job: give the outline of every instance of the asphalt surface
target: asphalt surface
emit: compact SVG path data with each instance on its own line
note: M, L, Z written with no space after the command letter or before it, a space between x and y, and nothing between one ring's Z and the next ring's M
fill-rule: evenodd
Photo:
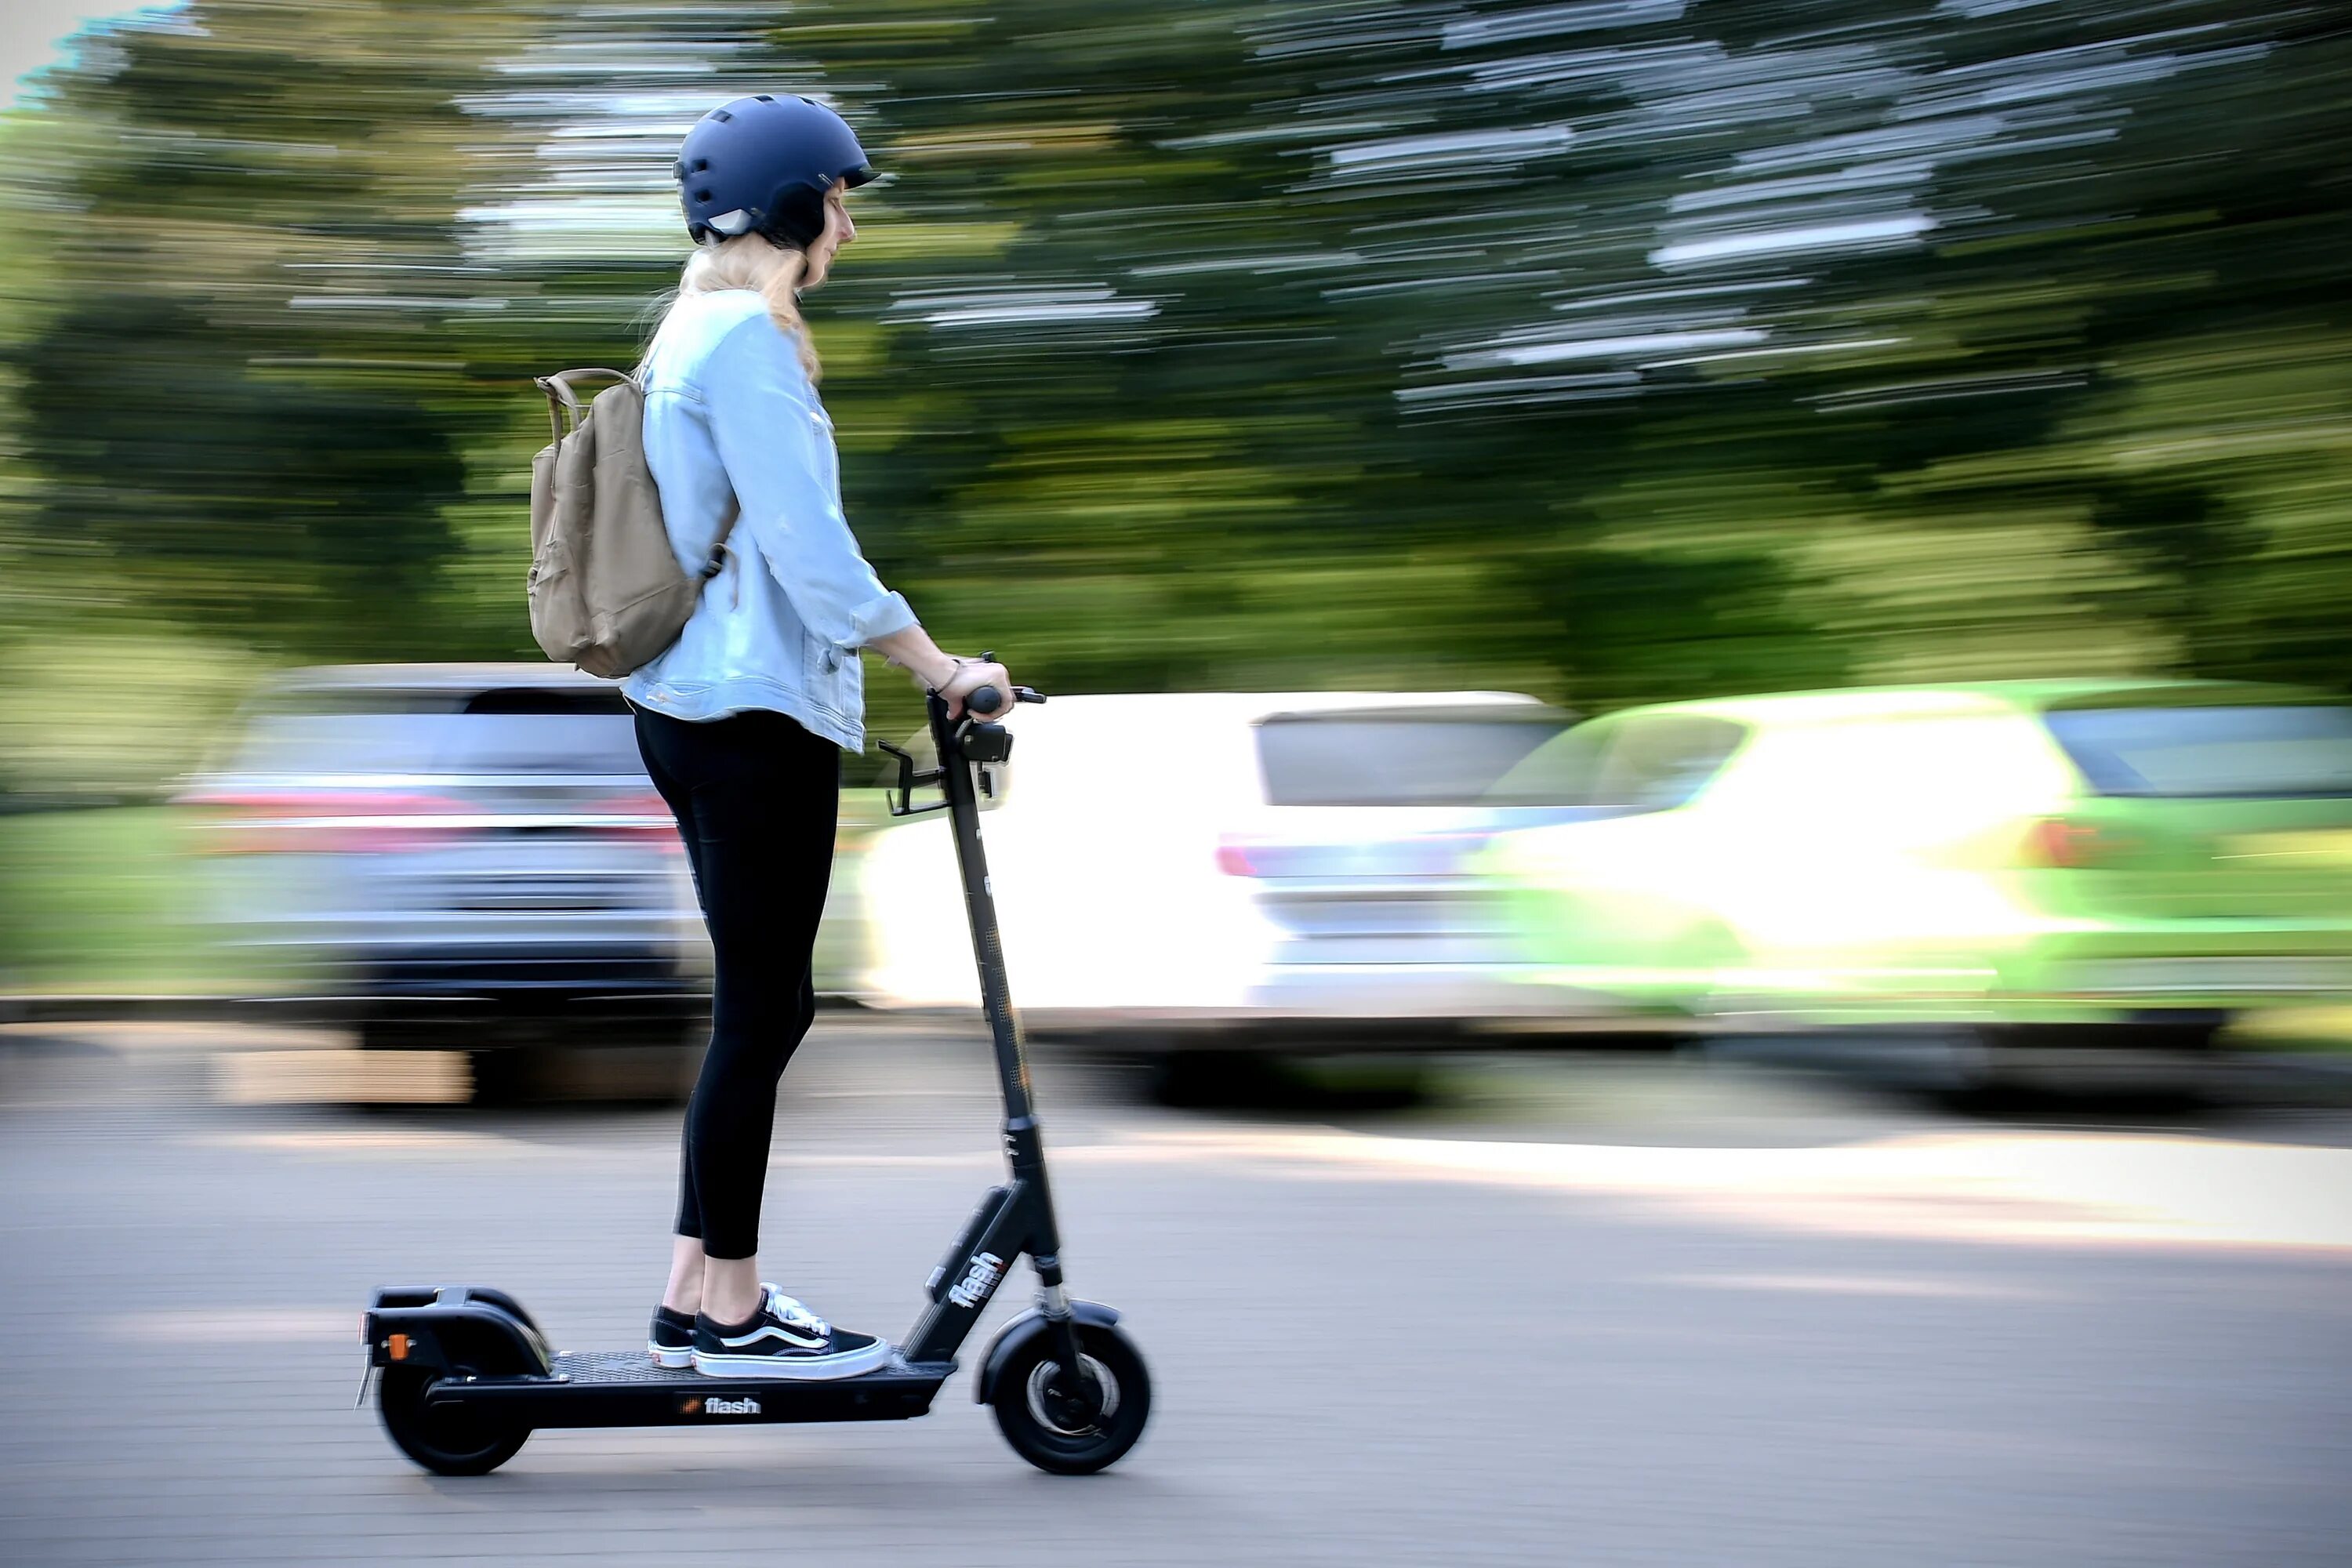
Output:
M353 1401L357 1311L379 1282L473 1280L515 1290L567 1349L637 1344L665 1265L676 1113L356 1109L268 1101L226 1058L272 1040L159 1026L16 1036L0 1053L0 1563L2343 1563L2352 1552L2352 1137L2336 1111L2149 1119L2074 1111L1990 1126L1741 1067L1551 1060L1468 1063L1440 1102L1405 1110L1169 1111L1137 1100L1124 1079L1048 1061L1039 1072L1076 1290L1124 1308L1158 1380L1152 1429L1114 1472L1078 1481L1034 1473L1006 1448L960 1375L926 1420L904 1425L541 1433L493 1477L443 1480L412 1468ZM921 1281L995 1170L993 1108L981 1037L827 1017L787 1080L767 1199L770 1273L839 1322L895 1333L913 1320ZM1025 1304L1017 1275L992 1316Z

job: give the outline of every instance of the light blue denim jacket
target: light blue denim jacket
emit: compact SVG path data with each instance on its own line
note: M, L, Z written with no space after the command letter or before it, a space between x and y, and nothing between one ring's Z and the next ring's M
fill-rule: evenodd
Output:
M853 752L863 750L863 675L858 648L917 622L904 597L886 589L866 560L843 515L832 426L790 340L770 320L763 297L751 290L724 290L678 300L660 326L641 371L646 391L644 445L676 557L689 574L703 570L732 496L741 504L722 570L705 584L698 607L676 644L626 679L623 690L631 702L685 720L701 721L755 708L776 710Z

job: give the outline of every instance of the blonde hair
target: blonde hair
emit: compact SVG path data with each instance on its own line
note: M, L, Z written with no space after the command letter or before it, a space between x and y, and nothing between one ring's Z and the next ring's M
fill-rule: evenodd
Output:
M803 251L777 247L758 234L744 234L698 247L687 264L671 301L729 289L749 289L763 296L771 320L794 344L798 356L812 382L821 379L821 366L808 328L798 308L797 290L808 265Z

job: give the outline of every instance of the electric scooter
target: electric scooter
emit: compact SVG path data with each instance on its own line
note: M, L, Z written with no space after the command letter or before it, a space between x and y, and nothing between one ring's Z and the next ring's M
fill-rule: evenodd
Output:
M644 1350L553 1352L538 1321L509 1293L478 1286L382 1288L362 1321L368 1361L360 1390L376 1375L380 1413L394 1444L418 1465L441 1475L484 1475L507 1461L537 1428L898 1420L922 1415L958 1365L955 1355L1020 1256L1028 1255L1039 1285L1037 1304L1004 1325L977 1371L975 1400L990 1406L1005 1438L1020 1456L1050 1473L1089 1474L1117 1462L1139 1439L1150 1413L1150 1385L1144 1362L1110 1307L1068 1298L1020 1025L1011 1005L979 822L978 792L992 788L984 769L1008 759L1013 735L984 717L1003 708L1003 695L985 688L967 703L971 715L952 722L940 697L928 699L936 768L885 742L898 764L889 808L895 817L949 811L1003 1099L1009 1180L985 1194L927 1284L927 1306L882 1368L835 1382L719 1377L656 1366ZM944 798L916 805L915 791L937 785ZM1042 703L1045 698L1022 687L1013 699Z

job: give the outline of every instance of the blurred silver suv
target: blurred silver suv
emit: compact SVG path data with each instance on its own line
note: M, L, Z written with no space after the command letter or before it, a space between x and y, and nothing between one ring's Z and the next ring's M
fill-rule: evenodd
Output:
M708 960L688 867L672 819L640 763L628 710L614 684L547 665L463 664L330 668L296 672L259 694L245 712L234 752L181 797L196 814L196 843L211 860L210 910L229 962L290 1013L355 1023L365 1043L470 1049L530 1039L588 1047L698 1045L706 1015Z

